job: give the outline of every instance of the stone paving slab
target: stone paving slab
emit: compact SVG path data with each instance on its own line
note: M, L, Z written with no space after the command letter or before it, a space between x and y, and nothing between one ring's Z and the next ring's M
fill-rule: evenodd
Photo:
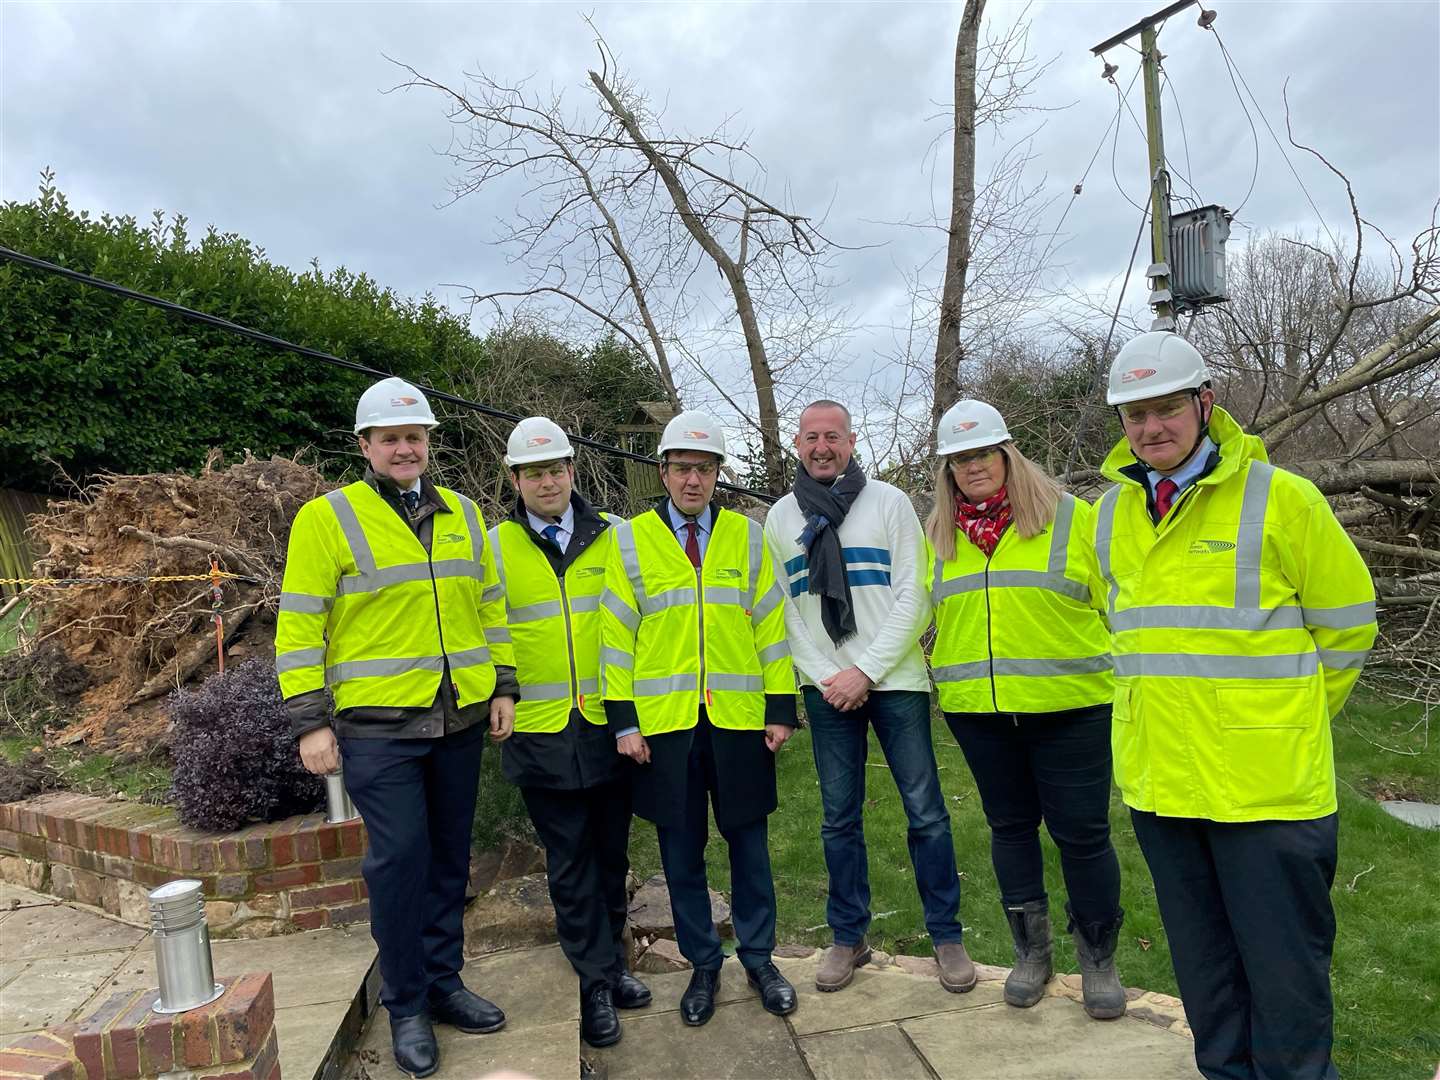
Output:
M802 1037L797 1042L816 1080L855 1080L860 1077L883 1078L887 1080L933 1080L933 1075L899 1027L892 1023L878 1026Z
M572 1020L541 1026L506 1027L499 1032L487 1035L468 1035L446 1026L435 1028L440 1055L440 1065L432 1080L474 1080L496 1070L512 1070L535 1080L576 1080L579 1073L580 1046L577 1023ZM352 1056L350 1068L342 1074L347 1080L400 1080L407 1075L396 1067L390 1048L389 1025L382 1008L370 1023L356 1055Z
M579 1018L579 985L577 977L557 946L493 953L467 960L461 974L467 987L499 1005L507 1015L506 1031L513 1032L538 1027L549 1027L562 1022L577 1023ZM380 1026L385 1026L382 1007Z
M12 976L0 989L0 1037L64 1023L92 997L96 987L109 979L130 954L130 949L32 959L17 967ZM7 938L6 950L11 946Z
M602 1050L584 1048L585 1058L602 1064L607 1080L673 1080L682 1076L712 1080L809 1080L810 1074L784 1019L767 1014L755 1000L719 1006L710 1022L699 1028L686 1027L677 1013L661 1013L645 1017L634 1011L623 1018L625 1034L620 1043Z
M20 907L7 913L0 925L0 949L7 960L51 957L132 948L146 937L146 931L64 904Z
M825 993L815 990L812 967L810 978L803 980L786 969L799 994L799 1009L789 1018L796 1034L800 1036L922 1016L940 1012L951 1013L991 1005L1003 999L1003 983L982 981L971 991L959 995L945 990L937 979L911 975L893 968L874 969L866 967L857 970L852 983L842 991Z
M1383 809L1393 817L1414 826L1429 829L1440 829L1440 805L1416 801L1394 800L1385 800L1380 803Z
M52 906L63 902L57 899L5 881L0 881L0 911L10 910L21 907L38 906Z
M899 1025L941 1080L967 1080L981 1074L992 1080L1197 1080L1192 1040L1130 1017L1105 1022L1090 1019L1078 1004L1063 997L1047 997L1028 1010L1003 1006L959 1011L904 1021Z
M345 1000L325 1003L277 1009L275 1019L276 1032L280 1047L282 1075L287 1078L293 1076L300 1080L311 1080L324 1062L337 1032L350 1008L350 1003Z

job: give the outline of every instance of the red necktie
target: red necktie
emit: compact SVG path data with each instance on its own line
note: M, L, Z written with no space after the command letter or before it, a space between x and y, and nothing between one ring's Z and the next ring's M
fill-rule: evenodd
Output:
M1168 513L1178 489L1177 483L1167 477L1162 479L1156 484L1155 495L1155 503L1157 514L1157 520L1162 519Z
M687 521L684 526L687 531L685 546L685 551L693 566L697 568L701 567L701 555L698 540L698 528L696 523L692 521Z

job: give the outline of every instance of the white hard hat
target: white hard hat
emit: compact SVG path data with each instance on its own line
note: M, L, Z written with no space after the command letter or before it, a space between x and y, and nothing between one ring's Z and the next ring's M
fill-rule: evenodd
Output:
M708 414L697 410L688 410L678 414L665 427L658 449L660 455L672 450L697 450L717 454L723 462L726 451L724 433L718 421Z
M513 468L521 465L574 457L574 451L565 433L557 424L545 417L533 416L521 420L512 431L507 442L506 465Z
M1004 420L999 411L985 402L967 399L957 402L944 413L937 429L936 454L942 456L999 445L1012 439Z
M1197 390L1210 380L1211 376L1199 351L1178 334L1168 331L1151 331L1133 338L1120 349L1110 367L1106 398L1107 404L1116 405L1159 397L1181 390Z
M428 428L437 426L437 421L425 396L417 387L398 377L389 377L373 384L360 397L356 411L355 435L359 435L370 427L386 427L419 424Z

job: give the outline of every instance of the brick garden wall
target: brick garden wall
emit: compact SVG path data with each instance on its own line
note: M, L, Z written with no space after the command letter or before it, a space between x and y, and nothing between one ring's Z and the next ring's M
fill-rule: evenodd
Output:
M280 1080L272 977L267 972L218 980L227 988L222 996L208 1005L176 1015L162 1015L152 1011L159 991L119 991L83 1020L23 1036L0 1048L0 1080L134 1080L164 1076L225 1080Z
M330 826L321 814L304 815L228 833L205 833L178 824L173 809L57 792L17 803L0 804L0 879L63 898L93 905L136 925L149 926L147 891L177 877L201 880L212 937L259 937L368 920L369 905L359 866L367 838L359 820Z

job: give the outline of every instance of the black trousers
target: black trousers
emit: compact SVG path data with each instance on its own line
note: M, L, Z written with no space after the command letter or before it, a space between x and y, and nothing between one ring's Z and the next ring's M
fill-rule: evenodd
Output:
M345 785L365 823L369 844L361 869L369 892L372 934L378 947L382 984L380 998L392 1017L406 1017L425 1011L429 997L442 997L462 987L460 972L463 965L463 912L482 747L487 725L480 724L437 739L340 738Z
M973 774L991 833L992 860L1004 903L1011 906L1046 899L1039 828L1043 822L1060 851L1063 877L1075 920L1087 929L1111 926L1120 911L1120 867L1111 841L1108 815L1111 786L1110 706L1040 714L944 714Z
M704 856L709 837L710 816L707 795L712 799L718 784L709 722L702 713L692 739L688 761L683 824L678 826L657 826L659 848L671 903L679 950L696 969L718 971L724 959L721 943L712 918ZM757 968L770 962L775 945L776 901L768 849L767 817L762 816L753 821L720 830L729 852L732 893L732 919L738 941L737 954L745 968Z
M1336 925L1329 895L1337 863L1338 815L1303 821L1231 823L1161 817L1132 809L1136 835L1151 872L1200 1071L1211 1080L1338 1080L1331 1058L1333 1011L1329 972Z
M627 957L622 937L627 917L628 844L631 818L631 795L629 779L577 790L562 790L528 786L520 788L527 810L546 852L549 891L556 916L557 933L562 949L579 977L582 996L597 986L611 984L626 969Z

